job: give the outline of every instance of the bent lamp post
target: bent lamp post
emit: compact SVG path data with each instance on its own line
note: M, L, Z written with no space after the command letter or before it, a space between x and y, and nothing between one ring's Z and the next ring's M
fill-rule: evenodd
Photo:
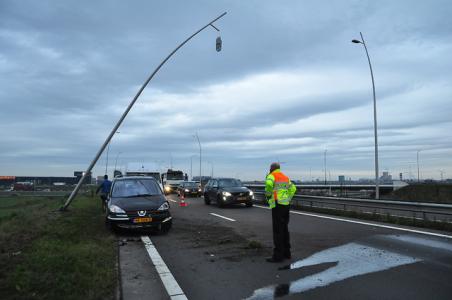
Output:
M180 44L161 62L144 83L130 103L121 117L110 133L92 161L74 189L68 198L65 203L59 210L64 212L71 203L77 194L79 190L87 175L87 174L91 174L91 171L101 155L129 112L135 103L142 92L155 75L166 62L182 47L190 40L195 36L206 28L212 26L218 31L218 29L212 24L224 16L227 13L225 12L220 15L201 28L190 36ZM217 51L221 50L221 38L220 41L220 47L218 44L218 38L216 46Z
M371 63L367 48L365 41L361 32L360 31L361 40L352 39L352 43L362 44L364 47L367 57L369 65L372 83L373 93L373 101L374 123L374 143L375 151L374 149L375 157L375 182L376 186L375 199L379 199L379 175L378 152L378 143L377 122L376 99L375 86L373 72Z

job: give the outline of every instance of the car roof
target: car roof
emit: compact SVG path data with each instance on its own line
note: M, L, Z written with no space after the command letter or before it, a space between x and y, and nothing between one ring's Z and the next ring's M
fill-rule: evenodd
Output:
M209 180L240 180L240 179L229 177L221 177L217 178L212 178Z

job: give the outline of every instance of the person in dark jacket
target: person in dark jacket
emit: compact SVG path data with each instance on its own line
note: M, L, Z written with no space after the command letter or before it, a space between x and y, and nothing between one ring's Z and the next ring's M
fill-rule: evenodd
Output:
M103 181L98 187L96 191L96 194L98 194L100 190L101 193L100 196L102 204L102 210L104 211L106 208L106 202L108 198L108 194L109 194L111 188L112 182L108 180L108 175L104 175L104 179Z

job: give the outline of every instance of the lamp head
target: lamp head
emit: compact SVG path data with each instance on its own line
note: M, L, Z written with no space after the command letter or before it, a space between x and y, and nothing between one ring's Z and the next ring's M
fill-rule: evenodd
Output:
M216 40L216 51L219 52L221 51L222 47L222 41L220 36L218 36Z
M359 40L354 39L353 38L352 43L363 43Z

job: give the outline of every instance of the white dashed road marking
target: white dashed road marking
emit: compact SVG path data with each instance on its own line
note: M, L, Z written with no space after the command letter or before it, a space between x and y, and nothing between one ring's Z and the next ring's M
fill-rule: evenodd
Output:
M142 236L141 238L150 257L154 265L171 300L188 300L184 293L170 271L161 257L151 240L148 236Z
M304 215L314 217L333 220L351 223L377 227L396 230L409 232L427 235L445 238L452 239L452 235L448 235L430 232L399 227L393 226L366 222L351 220L341 218L319 215L317 214L307 213L296 211L291 211L293 210L289 211L294 214ZM268 207L266 207L258 205L254 205L254 207L256 207L266 209L271 209Z
M172 202L177 203L177 201L172 199L167 199Z
M220 215L214 213L210 213L210 215L211 215L225 219L229 221L235 222L237 220L235 220L231 218L230 218Z

